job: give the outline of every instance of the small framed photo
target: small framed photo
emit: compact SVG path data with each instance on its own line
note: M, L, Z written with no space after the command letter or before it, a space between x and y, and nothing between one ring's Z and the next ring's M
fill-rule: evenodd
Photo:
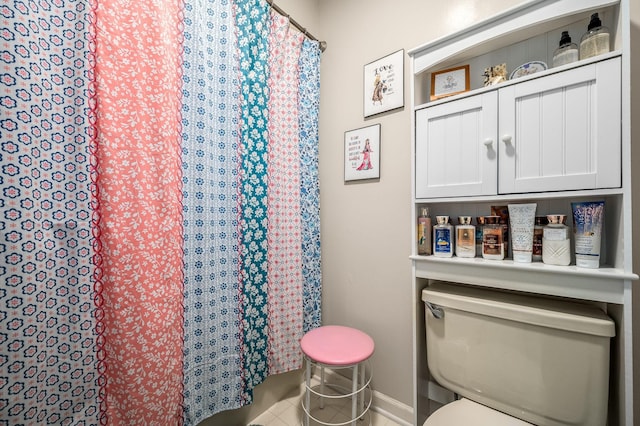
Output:
M380 179L380 140L381 124L373 125L354 130L346 131L344 135L344 182L368 179Z
M469 65L465 65L431 73L431 89L430 100L434 100L464 92L470 90L470 82Z
M377 114L399 108L404 107L404 50L400 50L364 66L364 118Z

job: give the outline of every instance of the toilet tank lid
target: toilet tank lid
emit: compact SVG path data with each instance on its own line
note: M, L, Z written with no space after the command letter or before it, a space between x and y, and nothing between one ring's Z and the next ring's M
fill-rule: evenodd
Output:
M615 336L615 323L598 307L581 303L513 293L446 283L434 282L422 291L422 300L445 308L452 309L546 327L598 336L609 337Z

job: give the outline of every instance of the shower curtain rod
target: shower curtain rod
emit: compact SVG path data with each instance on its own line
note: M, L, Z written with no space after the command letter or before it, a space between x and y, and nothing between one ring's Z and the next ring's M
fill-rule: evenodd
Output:
M273 2L273 0L267 0L267 3L280 14L288 18L291 24L299 30L307 37L311 39L319 42L320 51L325 52L327 45L326 41L320 41L309 32L282 9Z

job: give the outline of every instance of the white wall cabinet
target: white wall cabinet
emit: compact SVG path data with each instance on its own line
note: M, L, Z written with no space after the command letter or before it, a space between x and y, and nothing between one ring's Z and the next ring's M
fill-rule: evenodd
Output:
M497 152L496 148L497 126L497 93L493 91L450 102L444 103L431 107L426 107L416 111L416 198L444 197L497 194Z
M418 109L415 113L415 198L457 197L536 192L617 188L621 186L621 129L620 56L520 82L516 80L487 92Z
M631 425L640 423L634 416L634 398L632 328L632 295L639 277L634 270L633 247L633 207L631 181L635 175L631 167L631 63L630 58L631 0L529 0L492 18L408 51L411 62L412 126L414 135L412 156L413 214L412 236L416 235L417 217L423 207L429 207L431 215L448 215L454 219L460 215L480 216L490 214L490 206L521 202L536 202L538 215L564 214L571 218L571 201L605 200L605 229L599 270L540 263L520 264L510 261L419 256L412 237L412 285L414 324L414 424L418 426L448 398L429 375L425 345L424 316L421 290L435 280L578 300L601 306L616 323L616 335L612 342L608 425ZM574 40L579 40L593 12L598 12L604 24L611 29L612 52L488 87L478 80L485 67L505 62L509 71L527 61L539 60L550 64L562 30L569 29ZM471 70L471 91L429 102L431 72L468 64Z
M499 177L498 192L502 194L531 192L616 188L621 186L621 119L620 56L610 59L549 75L519 84L513 84L499 90Z

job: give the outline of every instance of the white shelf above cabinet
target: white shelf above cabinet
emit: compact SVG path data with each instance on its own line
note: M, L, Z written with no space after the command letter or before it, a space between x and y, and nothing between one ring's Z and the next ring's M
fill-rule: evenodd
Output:
M408 51L409 56L414 57L413 68L414 74L418 74L436 66L445 66L455 57L455 62L479 56L505 47L509 45L574 22L579 19L587 21L590 13L595 10L618 5L620 0L530 0L512 8L487 20L458 32L440 38Z
M610 52L557 67L551 67L542 71L520 77L516 79L508 80L492 86L473 88L469 91L431 101L421 104L415 106L414 109L418 110L423 108L453 101L475 95L480 94L509 86L515 84L519 84L531 80L537 79L572 69L607 60L611 58L622 56L622 50L614 50Z

